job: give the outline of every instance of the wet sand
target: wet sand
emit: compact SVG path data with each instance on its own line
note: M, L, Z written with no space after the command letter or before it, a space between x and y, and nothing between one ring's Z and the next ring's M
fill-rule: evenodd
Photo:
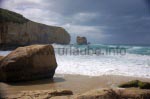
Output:
M91 90L103 88L113 88L117 87L118 84L132 80L135 80L150 81L150 78L143 78L131 77L123 76L107 75L95 77L84 76L78 75L64 75L56 74L53 80L49 79L46 79L34 81L23 82L17 83L0 83L1 90L8 94L13 94L17 93L21 91L27 91L42 90L61 89L65 89L72 90L74 94L81 94Z

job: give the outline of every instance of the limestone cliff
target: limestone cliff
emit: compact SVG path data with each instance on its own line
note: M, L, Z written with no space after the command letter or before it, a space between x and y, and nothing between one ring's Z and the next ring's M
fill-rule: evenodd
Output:
M34 22L29 20L25 18L21 15L14 12L10 11L0 8L0 45L25 45L41 43L45 44L46 43L53 43L64 44L68 44L70 41L70 36L66 30L60 27L52 26L50 26Z

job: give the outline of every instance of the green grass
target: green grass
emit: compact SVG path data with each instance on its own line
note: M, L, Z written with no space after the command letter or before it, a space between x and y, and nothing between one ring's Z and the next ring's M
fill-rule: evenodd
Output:
M26 23L28 21L30 21L22 16L22 15L8 10L0 8L0 21L1 23L6 22L21 23L19 24Z
M138 80L134 80L120 85L118 86L122 88L127 88L134 87L142 89L150 89L150 83L148 82L143 82Z

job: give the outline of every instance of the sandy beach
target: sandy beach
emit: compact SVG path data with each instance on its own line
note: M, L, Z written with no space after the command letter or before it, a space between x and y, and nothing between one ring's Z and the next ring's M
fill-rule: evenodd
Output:
M0 99L150 99L150 20L150 0L139 0L135 1L129 0L95 0L94 2L90 0L0 0L0 75Z
M145 78L129 77L125 76L107 75L95 77L84 76L78 75L66 75L56 74L53 80L47 79L40 80L34 81L23 82L17 83L0 83L1 88L5 93L10 94L15 94L21 91L26 91L43 90L48 90L55 89L53 90L60 89L67 89L73 91L73 94L81 94L86 92L89 91L102 88L115 88L120 84L124 82L130 81L131 80L135 80L150 81L150 79L149 78Z

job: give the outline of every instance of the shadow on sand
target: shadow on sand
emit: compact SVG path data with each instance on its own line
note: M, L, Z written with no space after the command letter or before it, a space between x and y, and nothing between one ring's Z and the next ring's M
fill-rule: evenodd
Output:
M22 86L35 85L49 84L56 83L63 82L66 80L60 77L55 77L52 79L43 79L31 81L19 82L11 82L7 83L8 85L17 86Z

